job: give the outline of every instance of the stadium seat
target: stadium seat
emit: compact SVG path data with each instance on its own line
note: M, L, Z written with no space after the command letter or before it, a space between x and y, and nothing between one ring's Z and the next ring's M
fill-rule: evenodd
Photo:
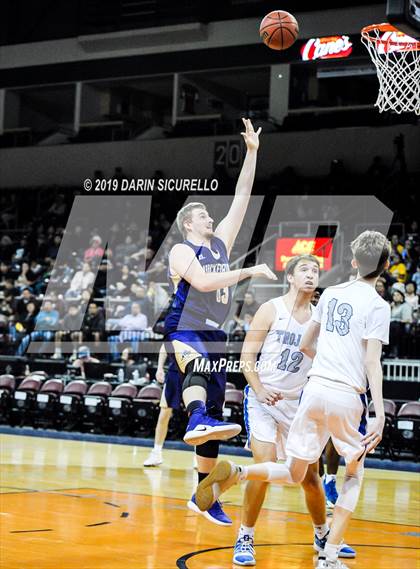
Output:
M12 425L17 425L22 426L25 424L32 424L32 418L31 414L36 404L36 396L40 389L43 381L43 377L40 377L35 374L24 379L14 393L13 397L14 401L10 419Z
M33 423L35 427L44 426L56 427L58 423L58 418L59 398L62 393L64 388L63 381L60 379L49 379L42 385L40 390L36 397L36 403L34 411L34 416Z
M403 451L407 451L413 454L417 462L419 455L420 427L420 402L416 401L414 401L403 404L398 413L395 421L394 440L394 446L399 455Z
M113 391L107 402L107 413L106 432L111 433L121 434L126 431L130 423L129 418L130 418L133 405L132 401L136 397L138 389L130 383L124 383L117 386Z
M11 403L13 399L13 393L15 389L16 383L14 376L10 374L5 374L0 376L0 423L8 423L9 416L10 412Z
M159 406L162 390L157 384L145 386L140 390L137 397L133 401L132 417L134 434L140 434L143 436L151 435L154 431L159 413Z
M59 423L64 430L71 430L79 424L82 418L84 409L83 400L84 395L87 393L88 388L87 383L83 380L72 380L64 389L64 391L59 400L60 405L59 418Z
M380 454L380 458L382 459L388 456L392 459L394 458L393 445L393 438L394 422L397 408L395 402L389 399L384 399L385 424L384 427L382 440L380 444L378 445L377 450ZM375 417L375 413L373 401L371 401L368 408L369 418Z
M100 381L93 384L89 389L87 394L83 396L83 404L84 406L82 423L83 429L92 432L102 432L106 415L107 400L113 390L111 386L108 382Z
M244 396L242 391L235 388L236 389L227 389L225 393L225 405L223 411L223 415L225 420L242 425L242 433L244 433L243 408L243 398ZM243 444L239 434L238 436L230 441L237 444Z

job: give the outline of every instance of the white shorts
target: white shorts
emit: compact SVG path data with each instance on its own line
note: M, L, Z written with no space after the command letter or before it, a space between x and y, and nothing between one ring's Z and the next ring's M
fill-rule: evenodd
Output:
M354 391L346 391L330 386L322 385L311 378L304 388L298 410L290 429L286 447L287 456L292 456L312 463L319 459L327 442L331 438L338 453L349 463L363 456L365 449L360 440L366 434L367 416L367 399L365 394L359 394Z
M248 385L245 389L244 406L244 417L248 438L246 448L250 449L251 436L259 441L275 444L277 449L277 459L286 460L286 455L285 448L289 430L297 411L299 400L288 400L284 399L279 401L273 406L260 403L257 399L254 391Z

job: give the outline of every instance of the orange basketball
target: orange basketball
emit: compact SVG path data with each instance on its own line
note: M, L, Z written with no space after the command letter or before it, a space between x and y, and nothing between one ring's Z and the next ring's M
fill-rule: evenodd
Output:
M288 48L294 43L298 36L299 28L297 21L293 15L285 11L277 10L278 11L273 11L266 15L261 22L259 31L261 39L270 48L276 50L283 50Z

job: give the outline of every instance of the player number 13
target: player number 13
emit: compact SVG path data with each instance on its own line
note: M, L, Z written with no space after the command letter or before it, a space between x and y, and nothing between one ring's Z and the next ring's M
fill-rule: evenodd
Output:
M353 309L351 305L347 303L342 303L337 306L338 299L332 298L328 304L328 310L327 317L326 330L333 333L335 329L341 337L348 334L350 329L350 320L353 314ZM334 319L335 310L340 319Z

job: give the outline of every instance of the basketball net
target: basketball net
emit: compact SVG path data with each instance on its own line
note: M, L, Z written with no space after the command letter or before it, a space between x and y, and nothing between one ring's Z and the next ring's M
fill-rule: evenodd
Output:
M375 106L382 112L391 110L399 114L405 112L413 112L420 115L420 42L406 35L387 23L363 27L362 32L362 42L367 48L372 60L376 67L379 84L379 92Z

